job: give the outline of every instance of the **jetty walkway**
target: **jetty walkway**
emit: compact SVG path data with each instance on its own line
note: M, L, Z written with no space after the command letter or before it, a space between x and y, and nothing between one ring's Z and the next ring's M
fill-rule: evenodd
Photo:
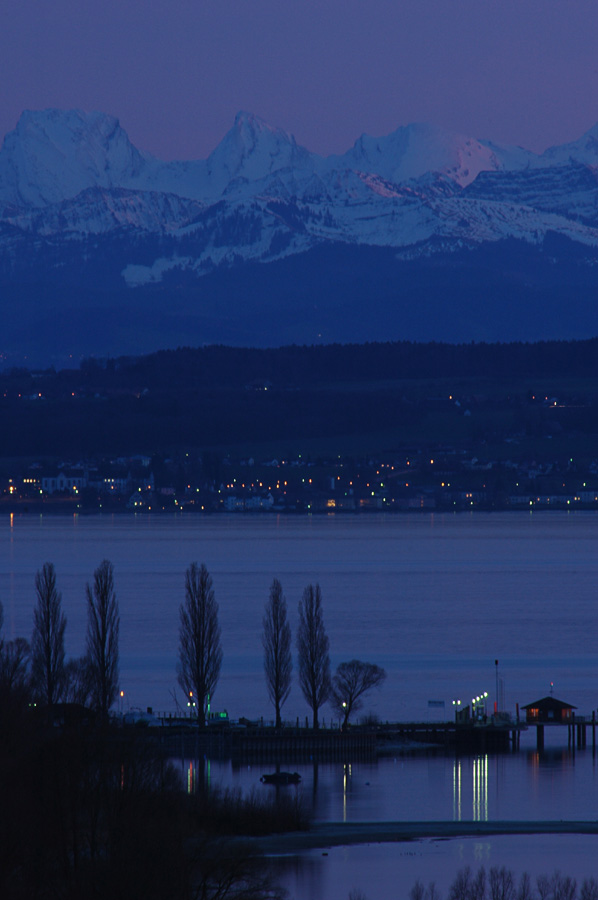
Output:
M454 723L389 723L368 727L357 726L344 731L337 729L283 727L280 731L268 726L254 725L242 728L228 725L198 729L187 720L183 723L168 720L169 726L150 730L160 734L161 742L167 745L174 755L196 755L200 752L212 757L246 761L304 761L316 758L322 761L347 761L372 758L410 745L449 749L464 753L502 752L517 748L525 725L511 721Z

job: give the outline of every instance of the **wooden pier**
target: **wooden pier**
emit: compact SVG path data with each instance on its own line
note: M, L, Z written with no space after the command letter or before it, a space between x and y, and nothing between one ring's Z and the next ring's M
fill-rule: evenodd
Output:
M535 723L531 722L527 723L528 727L535 727L537 732L536 741L537 750L544 750L545 732L545 728L567 728L568 742L569 747L575 749L575 747L582 749L587 746L587 731L591 728L592 742L592 747L594 754L596 751L596 731L597 723L595 710L590 717L586 717L574 716L571 721L565 722L539 722Z
M521 731L526 730L526 725L516 722L470 721L465 722L427 723L401 723L383 726L378 730L378 748L382 751L385 743L402 742L406 741L450 748L465 753L504 752L519 747Z
M232 743L232 759L274 761L281 759L292 761L309 761L313 759L334 762L347 762L374 759L377 753L377 735L371 731L356 731L342 732L338 730L285 729L278 733L272 732L234 733Z
M338 729L318 729L285 727L278 731L271 727L259 727L236 729L232 727L198 729L187 727L158 729L161 742L171 755L206 756L216 759L231 759L235 762L319 761L346 762L375 759L377 755L402 750L417 745L423 748L452 750L459 753L507 752L518 748L521 731L527 729L524 724L512 722L481 722L409 723L388 723L371 727L355 727L345 731Z

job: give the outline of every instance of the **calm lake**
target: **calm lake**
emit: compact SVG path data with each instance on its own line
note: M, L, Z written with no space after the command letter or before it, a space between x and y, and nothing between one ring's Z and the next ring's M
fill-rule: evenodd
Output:
M86 619L85 586L104 557L113 561L121 618L121 686L125 692L124 705L171 712L182 699L176 680L179 606L184 597L184 573L191 561L206 562L220 608L224 662L212 708L227 710L231 718L272 718L263 677L261 635L263 609L273 576L282 582L293 630L297 620L297 605L306 584L320 583L333 665L356 657L385 667L388 676L383 688L365 699L363 711L385 720L439 720L453 717L452 701L488 691L490 707L499 691L500 706L511 711L552 692L587 715L598 705L596 636L598 632L598 514L554 512L546 513L371 515L311 517L241 516L4 517L0 524L0 599L5 607L5 637L31 636L35 573L47 560L54 563L68 621L66 636L67 655L83 653ZM440 755L392 755L372 765L320 766L315 792L313 767L300 767L303 790L318 819L331 821L397 819L596 819L598 806L598 774L590 737L587 749L571 753L561 732L546 738L546 753L538 757L532 735L525 736L519 754L456 759ZM285 877L295 900L332 900L359 886L370 900L406 896L414 880L438 869L451 876L461 862L496 864L528 843L537 871L567 870L579 848L596 844L585 837L576 842L561 837L417 842L413 844L307 854ZM259 785L260 770L211 762L212 781L248 790ZM296 684L282 713L289 721L304 720L308 710ZM589 875L581 866L570 874ZM327 725L331 714L327 707L322 712Z
M364 710L385 720L443 718L452 712L452 701L487 691L493 703L496 690L495 658L508 710L547 695L553 682L555 695L576 705L581 714L596 708L598 609L598 513L483 513L458 515L283 517L270 516L158 517L5 517L0 546L0 598L4 606L7 637L31 635L35 572L48 560L54 563L68 621L66 636L67 655L83 653L86 618L85 585L103 558L112 560L121 615L121 682L127 706L174 709L172 693L176 688L179 606L184 597L184 573L191 561L206 562L220 607L224 663L212 706L227 710L232 718L272 716L263 678L261 636L263 610L273 576L281 580L287 599L292 628L296 625L298 601L306 584L320 582L333 665L355 657L382 665L389 675L381 691L366 699ZM296 685L283 712L291 722L309 712ZM429 701L444 702L446 708L428 707Z

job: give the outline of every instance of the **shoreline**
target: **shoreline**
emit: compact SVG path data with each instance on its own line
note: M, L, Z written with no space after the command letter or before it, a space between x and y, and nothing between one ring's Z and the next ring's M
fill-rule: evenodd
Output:
M277 507L270 509L244 509L229 510L218 508L200 509L190 506L143 508L137 509L121 504L105 504L101 506L81 506L72 500L26 501L0 497L0 512L10 516L29 516L33 518L46 515L58 518L70 516L123 516L139 517L143 516L178 517L183 515L206 518L216 516L248 518L286 516L290 518L307 518L312 517L329 518L335 516L344 518L386 516L411 516L416 517L436 514L453 515L469 515L474 514L487 515L545 513L598 513L598 503L581 504L571 507L565 503L533 507L523 504L499 508L494 506L481 506L452 508L448 506L439 506L432 508L403 508L395 507L344 509L340 508L332 509L323 508L297 509L290 507Z
M441 840L463 837L506 835L563 834L598 834L598 821L593 820L571 821L560 820L550 821L523 821L511 820L490 822L449 822L445 821L411 822L393 822L317 823L305 832L293 832L285 834L274 834L258 838L254 841L260 852L266 856L293 855L306 850L358 844L406 842L427 838L435 838Z

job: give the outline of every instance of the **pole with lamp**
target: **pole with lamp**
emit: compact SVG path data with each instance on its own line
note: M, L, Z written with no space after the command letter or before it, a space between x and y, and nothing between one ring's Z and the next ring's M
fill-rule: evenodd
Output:
M499 688L498 665L498 659L495 659L495 666L496 688L496 697L494 705L494 710L495 716L498 712L499 698Z
M452 704L454 708L455 714L455 723L457 724L459 720L460 709L462 701L459 699L453 699Z

